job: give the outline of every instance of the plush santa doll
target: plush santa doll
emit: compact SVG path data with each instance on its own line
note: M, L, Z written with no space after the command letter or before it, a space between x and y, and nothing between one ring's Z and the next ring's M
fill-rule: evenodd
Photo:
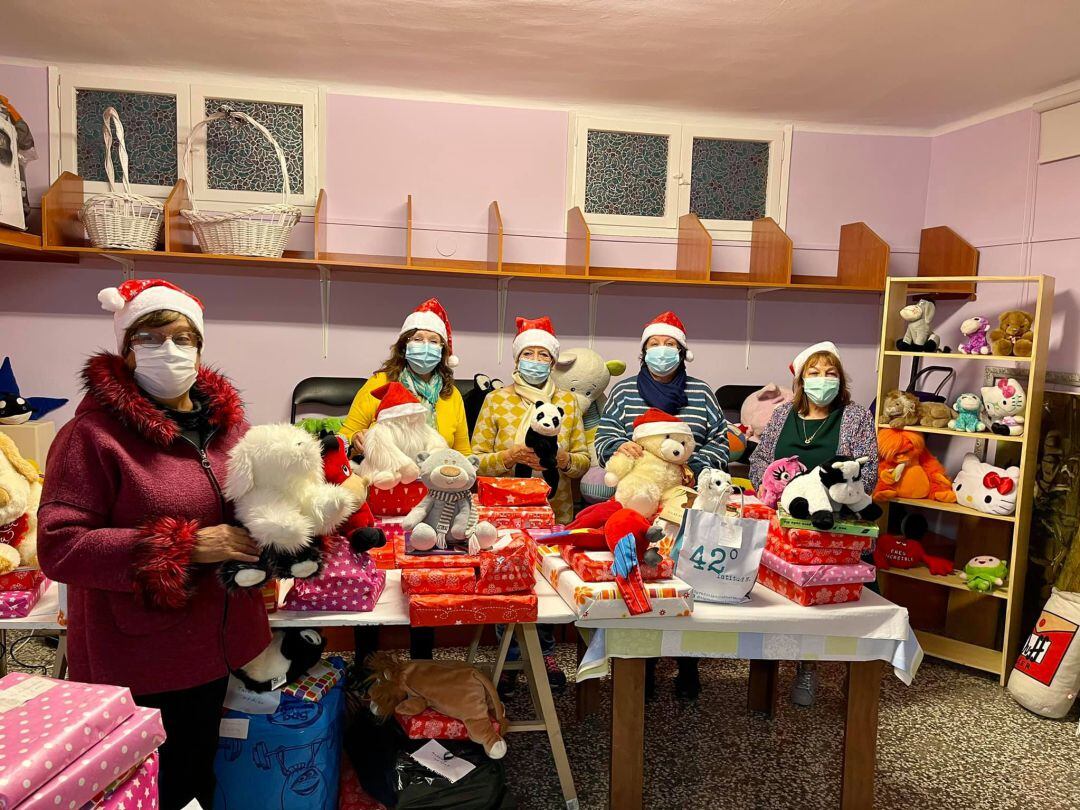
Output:
M376 527L373 513L367 502L368 484L363 477L355 473L349 460L347 444L342 437L325 431L320 437L326 482L344 487L353 493L361 505L337 530L337 534L347 538L354 553L359 554L386 544L385 532Z

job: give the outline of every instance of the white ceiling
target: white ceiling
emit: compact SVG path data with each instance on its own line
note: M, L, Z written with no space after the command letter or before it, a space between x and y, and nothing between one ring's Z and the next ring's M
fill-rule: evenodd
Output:
M540 102L645 106L743 116L863 125L935 127L1080 79L1080 3L1073 0L522 0L146 0L5 0L0 9L0 55L47 61L159 67L458 94L525 98Z

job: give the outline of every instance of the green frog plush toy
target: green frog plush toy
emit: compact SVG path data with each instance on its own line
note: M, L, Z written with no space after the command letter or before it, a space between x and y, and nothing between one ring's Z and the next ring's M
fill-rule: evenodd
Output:
M980 555L969 560L960 576L971 590L983 593L988 593L998 586L1002 586L1007 575L1007 566L1005 562L998 558L988 555Z

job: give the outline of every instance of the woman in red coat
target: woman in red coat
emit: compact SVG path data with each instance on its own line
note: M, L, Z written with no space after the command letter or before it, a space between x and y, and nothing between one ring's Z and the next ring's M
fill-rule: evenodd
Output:
M51 447L39 515L39 558L45 575L68 586L68 660L72 680L129 686L138 704L161 709L167 740L161 750L160 790L162 810L181 808L196 797L204 808L213 806L213 763L229 669L245 665L267 646L271 634L259 592L225 593L216 576L217 564L229 559L257 561L257 551L248 533L232 524L232 512L221 493L228 451L247 429L239 394L226 378L200 365L204 331L201 301L166 281L129 281L98 296L113 313L119 355L103 353L89 359L83 374L86 393L73 419L61 429Z

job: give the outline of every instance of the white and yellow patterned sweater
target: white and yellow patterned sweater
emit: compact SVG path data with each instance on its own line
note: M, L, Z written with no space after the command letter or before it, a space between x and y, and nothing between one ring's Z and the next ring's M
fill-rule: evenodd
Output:
M485 399L472 434L472 451L480 458L479 474L484 476L509 477L513 475L514 463L507 464L507 451L514 446L519 426L531 408L530 402L520 397L511 385L489 393ZM550 501L558 523L567 524L573 520L573 503L569 478L581 478L590 467L590 459L580 412L574 395L558 389L552 397L552 403L564 409L563 428L558 437L558 447L570 454L570 472L560 471L560 479L557 491Z

